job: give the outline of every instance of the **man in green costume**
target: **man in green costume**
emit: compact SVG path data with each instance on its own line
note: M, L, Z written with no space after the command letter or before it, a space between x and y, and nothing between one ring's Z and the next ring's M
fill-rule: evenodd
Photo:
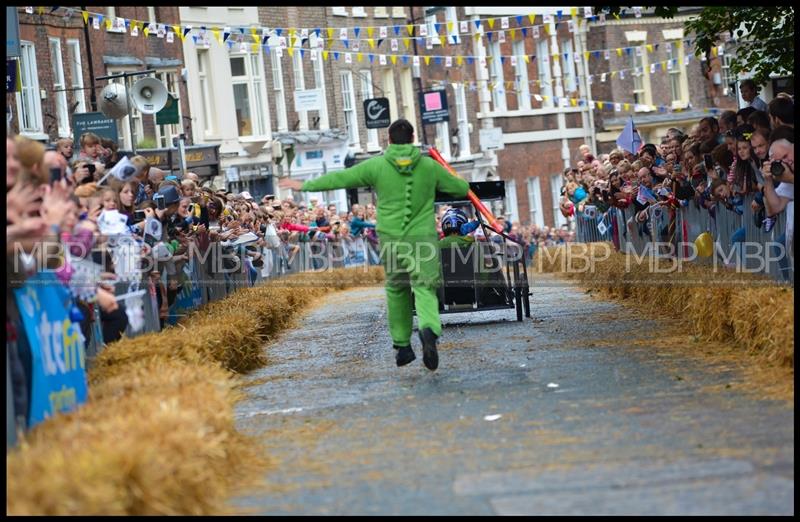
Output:
M381 259L385 270L389 329L395 348L397 365L402 366L412 362L416 357L410 343L413 322L412 289L419 323L419 335L423 348L423 361L427 369L434 370L439 366L436 342L442 330L438 306L437 289L440 283L440 258L434 210L434 198L437 190L458 197L465 197L470 187L467 182L450 174L447 170L433 159L422 155L418 147L414 146L414 128L406 119L398 119L389 126L389 146L384 154L370 159L348 169L331 173L303 184L302 191L323 191L344 188L373 187L378 197L376 230L380 240Z

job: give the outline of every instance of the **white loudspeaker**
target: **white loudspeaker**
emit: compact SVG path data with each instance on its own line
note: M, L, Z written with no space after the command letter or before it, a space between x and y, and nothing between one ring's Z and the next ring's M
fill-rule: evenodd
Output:
M164 85L157 79L148 77L139 80L132 86L131 97L132 103L138 110L144 114L154 114L161 110L166 104L168 97L168 93Z
M128 112L127 108L128 104L125 86L119 83L110 83L102 90L98 104L100 111L105 115L113 119L119 119L127 116Z

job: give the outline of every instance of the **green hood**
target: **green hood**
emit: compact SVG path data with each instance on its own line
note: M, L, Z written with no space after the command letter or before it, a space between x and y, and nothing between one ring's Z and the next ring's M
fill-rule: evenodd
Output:
M390 144L383 156L399 173L408 175L412 174L413 170L418 163L421 157L422 157L418 147L411 144Z

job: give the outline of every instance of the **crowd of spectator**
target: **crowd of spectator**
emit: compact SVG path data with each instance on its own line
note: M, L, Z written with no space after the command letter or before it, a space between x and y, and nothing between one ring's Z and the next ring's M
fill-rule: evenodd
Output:
M597 215L611 208L630 209L627 229L647 232L653 207L676 208L691 205L705 209L713 215L719 211L743 214L743 205L746 198L755 216L753 225L768 232L773 228L779 215L786 212L786 229L777 242L784 244L789 252L793 247L793 198L794 110L793 98L781 93L767 105L759 98L752 82L747 80L742 83L742 94L751 105L737 111L723 111L719 117L709 116L703 118L686 131L676 128L670 128L659 144L645 143L634 152L618 148L609 153L595 156L587 145L580 146L580 159L575 166L565 169L560 210L565 217ZM744 241L745 231L743 226L733 234L732 243Z

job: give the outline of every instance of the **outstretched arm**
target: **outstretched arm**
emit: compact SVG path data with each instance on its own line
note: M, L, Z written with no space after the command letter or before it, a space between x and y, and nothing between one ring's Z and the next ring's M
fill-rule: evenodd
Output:
M469 186L468 182L460 178L449 173L444 167L434 160L431 159L431 167L434 171L437 179L436 187L438 191L446 193L456 197L465 197L469 190Z
M327 174L317 179L306 181L301 188L302 191L321 191L345 188L356 188L374 185L374 168L369 167L370 161L366 161L347 169Z

